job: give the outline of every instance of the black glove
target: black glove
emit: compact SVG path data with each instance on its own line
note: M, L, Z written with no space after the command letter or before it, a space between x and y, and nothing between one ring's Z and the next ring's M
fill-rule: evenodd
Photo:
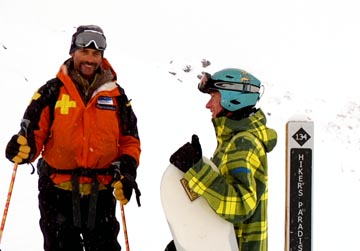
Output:
M183 172L186 172L195 164L202 158L202 151L198 136L194 134L193 136L192 134L192 142L190 143L188 142L178 149L170 158L170 162Z
M140 201L140 197L141 193L139 189L135 180L137 175L136 171L137 167L137 164L134 158L128 155L122 155L119 159L119 161L113 163L114 169L115 167L114 173L114 177L115 181L112 185L114 188L114 195L116 199L120 201L124 206L129 202L134 189L135 191L138 206L141 206Z
M19 133L15 135L13 135L11 139L8 143L6 147L6 158L10 160L11 162L19 164L30 163L32 159L36 153L36 147L35 142L34 135L33 131L29 128L30 121L24 119L21 124L21 129Z

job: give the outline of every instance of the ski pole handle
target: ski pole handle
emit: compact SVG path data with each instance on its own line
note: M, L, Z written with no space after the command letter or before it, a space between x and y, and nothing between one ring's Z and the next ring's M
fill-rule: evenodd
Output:
M20 128L21 126L20 134L26 137L28 136L28 130L30 123L30 121L26 119L22 119L21 121Z

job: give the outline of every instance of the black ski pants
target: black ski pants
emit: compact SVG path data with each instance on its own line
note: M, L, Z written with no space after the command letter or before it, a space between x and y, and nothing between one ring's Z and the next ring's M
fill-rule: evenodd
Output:
M99 191L96 210L95 226L92 230L87 227L87 223L89 207L89 202L90 196L80 196L81 220L81 227L75 227L73 221L72 192L63 190L55 187L50 179L46 176L39 177L39 207L41 216L40 221L40 225L44 240L44 251L120 251L121 247L117 239L120 227L115 215L116 201L112 193L112 189L104 190Z

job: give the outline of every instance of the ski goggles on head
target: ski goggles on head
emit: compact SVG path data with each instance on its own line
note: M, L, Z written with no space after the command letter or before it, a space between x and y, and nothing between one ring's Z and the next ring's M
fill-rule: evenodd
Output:
M258 93L260 89L259 87L250 84L245 82L241 83L235 82L231 82L219 80L213 80L211 74L205 72L201 78L199 85L198 83L198 88L201 92L206 93L210 93L210 90L219 90L234 91L248 93Z
M106 47L106 40L104 36L101 32L99 32L92 30L86 30L78 34L75 40L75 44L77 47L84 48L88 47L92 42L94 44L96 49L100 51L104 51Z

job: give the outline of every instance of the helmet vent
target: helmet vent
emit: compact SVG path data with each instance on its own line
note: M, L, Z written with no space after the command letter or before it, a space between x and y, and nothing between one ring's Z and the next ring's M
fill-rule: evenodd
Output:
M233 79L234 77L230 75L226 75L226 78Z
M242 103L236 100L231 100L230 102L235 105L238 105Z

